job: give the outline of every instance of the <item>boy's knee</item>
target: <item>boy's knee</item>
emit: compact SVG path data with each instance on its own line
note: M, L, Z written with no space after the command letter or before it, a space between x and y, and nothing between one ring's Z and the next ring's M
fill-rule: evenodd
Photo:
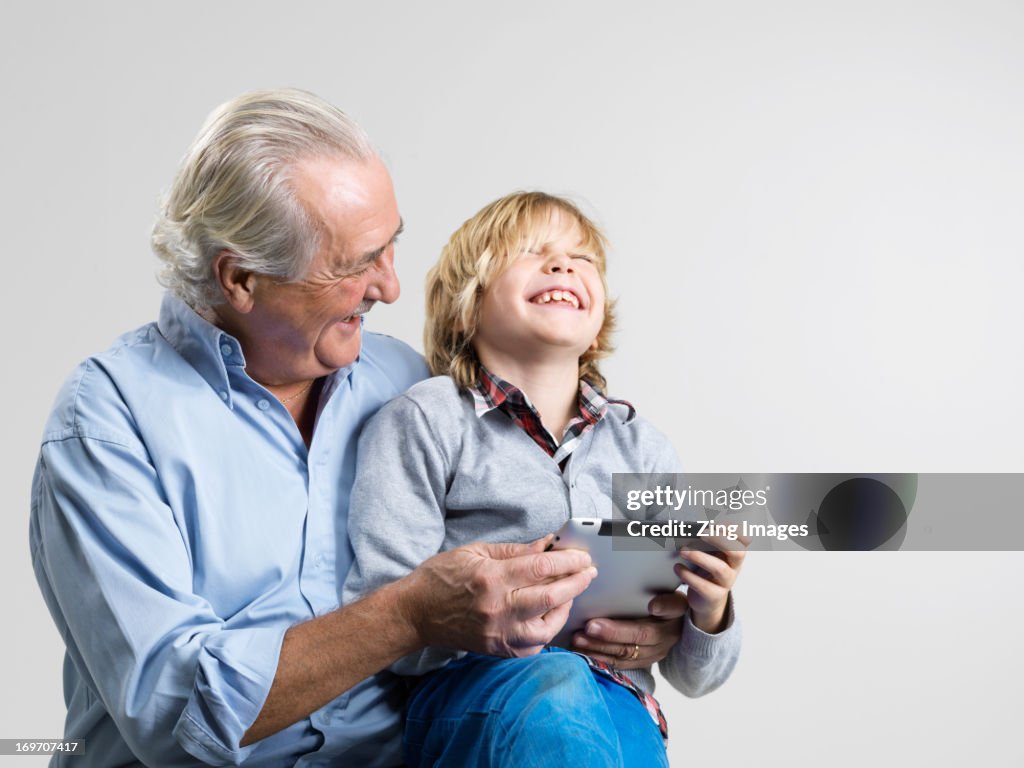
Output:
M528 659L518 660L522 667L513 678L514 691L508 703L514 706L502 708L506 717L518 720L525 718L539 721L535 724L544 728L545 717L564 717L566 712L580 711L603 704L603 699L588 664L574 653L543 653Z
M593 676L589 666L581 657L571 653L547 652L531 657L527 660L525 677L529 685L543 693L565 691L580 688L588 689L593 688Z
M439 765L492 764L519 764L531 762L544 753L551 764L562 764L576 756L587 754L586 765L618 765L621 755L606 700L587 662L573 653L547 652L521 659L490 659L477 666L461 680L475 689L472 702L455 709L432 710L418 702L412 705L407 719L406 746L410 754L446 754L450 761L440 760Z

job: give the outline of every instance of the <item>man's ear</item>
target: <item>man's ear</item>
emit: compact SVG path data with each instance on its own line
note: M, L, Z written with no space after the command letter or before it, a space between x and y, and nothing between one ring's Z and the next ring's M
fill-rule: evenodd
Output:
M229 250L223 250L218 253L213 262L212 269L225 300L237 313L248 313L253 308L256 279L254 272L240 268L237 256Z

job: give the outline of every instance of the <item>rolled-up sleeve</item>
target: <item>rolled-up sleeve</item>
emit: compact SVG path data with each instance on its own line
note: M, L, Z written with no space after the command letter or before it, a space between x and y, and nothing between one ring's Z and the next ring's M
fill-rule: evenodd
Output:
M239 748L240 740L260 712L273 680L287 622L235 626L230 618L218 616L209 602L193 592L193 563L187 538L163 496L160 481L140 442L129 435L73 432L44 441L34 481L31 538L33 566L49 608L85 683L100 700L134 755L147 764L174 765L195 764L195 758L213 765L241 764L253 747Z

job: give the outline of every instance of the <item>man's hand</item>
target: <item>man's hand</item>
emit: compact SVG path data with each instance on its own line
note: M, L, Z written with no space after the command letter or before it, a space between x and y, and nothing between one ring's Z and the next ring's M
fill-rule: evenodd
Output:
M687 597L679 592L660 594L652 599L648 609L651 614L648 618L629 620L597 619L589 621L583 631L575 633L573 640L575 650L622 669L646 668L665 657L681 636L683 625L683 617L687 609Z
M588 554L578 550L544 551L551 540L550 536L528 545L502 544L472 544L431 557L403 580L402 612L424 644L464 649L497 656L527 656L538 652L557 634L567 619L572 600L588 586L597 573Z

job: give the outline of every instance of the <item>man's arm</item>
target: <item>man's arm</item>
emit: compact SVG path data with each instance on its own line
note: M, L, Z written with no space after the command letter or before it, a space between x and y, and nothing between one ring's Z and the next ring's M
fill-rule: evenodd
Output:
M310 714L363 679L379 671L402 656L429 645L458 646L490 655L523 656L539 652L565 624L572 599L584 590L596 574L586 553L574 550L544 552L549 537L529 545L471 545L433 556L408 576L383 587L355 603L287 630L273 683L261 712L241 742L244 746L265 737Z
M31 538L33 562L44 597L78 667L133 753L145 763L187 762L187 752L211 765L244 763L253 741L294 723L401 656L427 644L444 644L460 636L470 648L492 653L521 654L537 651L564 623L568 608L565 604L590 582L589 559L579 553L539 553L538 548L487 546L461 548L431 559L409 576L360 602L300 625L237 625L192 591L193 569L182 535L160 494L154 471L143 452L124 434L114 442L111 434L93 438L73 436L44 445L34 483ZM547 584L548 576L575 574Z
M44 596L83 683L109 716L132 753L143 763L186 763L192 756L210 764L230 764L245 760L237 744L267 695L287 625L279 621L255 627L220 615L193 587L195 572L187 542L162 496L153 466L133 436L108 431L91 436L76 434L44 443L33 484L31 535L33 565Z

